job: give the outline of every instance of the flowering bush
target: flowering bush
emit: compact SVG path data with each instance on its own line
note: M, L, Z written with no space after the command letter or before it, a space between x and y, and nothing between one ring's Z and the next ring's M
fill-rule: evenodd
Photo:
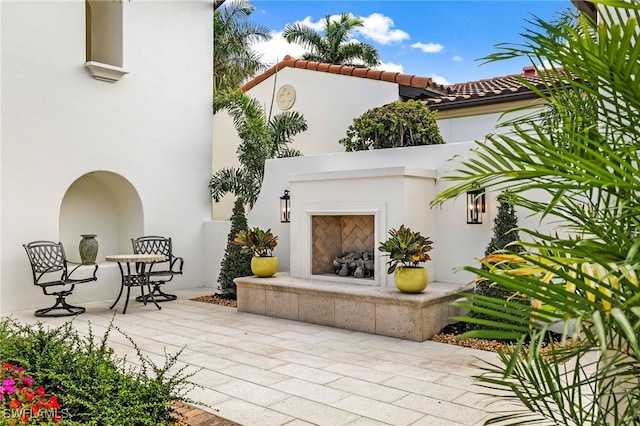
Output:
M24 368L5 362L0 367L0 405L3 410L2 414L5 420L10 420L12 425L17 423L26 424L34 424L43 425L61 422L63 412L59 411L60 406L56 396L47 396L43 386L36 386L34 380L29 376Z
M48 326L43 323L23 324L9 317L1 317L0 322L0 389L4 398L0 400L0 409L4 409L4 416L0 414L0 426L21 425L17 410L12 411L8 406L12 397L26 409L31 407L11 393L5 393L1 387L4 380L10 379L19 384L11 386L18 394L24 386L37 395L38 386L26 384L16 379L11 367L4 367L2 362L17 360L26 371L23 375L32 378L57 398L48 398L46 392L34 400L49 404L39 409L39 418L32 418L31 424L78 426L96 425L115 426L149 426L168 425L180 421L182 413L175 410L172 404L177 400L190 404L207 405L190 399L186 393L197 386L189 380L198 370L185 373L188 365L178 366L178 358L182 351L173 354L165 353L164 364L157 364L144 354L131 337L123 333L111 323L102 337L94 334L90 323L87 335L82 335L74 328L73 321L68 321L59 326ZM126 338L137 355L135 359L136 368L129 367L130 360L124 357L118 357L110 343L110 336L115 330ZM58 414L62 419L58 423L51 415ZM64 406L61 410L54 408L56 404Z

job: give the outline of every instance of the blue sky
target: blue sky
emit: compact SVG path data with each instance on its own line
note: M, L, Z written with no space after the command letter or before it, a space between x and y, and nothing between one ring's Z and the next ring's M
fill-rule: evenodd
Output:
M514 43L523 42L521 34L532 25L526 22L535 16L548 20L554 19L561 10L572 7L571 1L543 0L534 1L516 0L488 1L482 0L410 0L347 1L333 0L326 1L312 0L251 0L256 9L250 18L253 22L267 26L271 31L273 38L268 42L257 45L255 49L263 55L263 61L271 65L288 54L298 58L305 49L287 43L280 35L287 23L303 22L320 30L320 24L325 15L337 15L348 12L363 19L366 25L353 35L356 40L370 43L379 51L383 64L378 68L429 77L441 84L450 84L520 73L523 66L531 65L526 58L482 65L480 58L496 51L495 45L502 42Z

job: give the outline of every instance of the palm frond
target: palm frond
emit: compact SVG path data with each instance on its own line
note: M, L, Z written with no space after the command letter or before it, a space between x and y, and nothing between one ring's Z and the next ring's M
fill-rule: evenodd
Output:
M486 256L482 267L468 266L462 269L529 300L531 304L467 294L455 303L464 309L489 315L493 320L463 318L491 328L474 335L517 338L518 346L502 354L499 363L486 368L478 378L491 391L521 405L522 409L493 419L487 423L514 424L638 424L640 420L640 287L638 278L640 266L640 133L637 124L640 118L640 50L639 43L640 1L597 0L599 23L585 17L549 23L537 18L531 19L522 44L501 44L496 53L484 58L489 62L524 56L540 64L552 64L553 68L536 66L542 84L521 80L545 102L541 110L503 123L510 131L486 136L466 158L458 157L459 167L445 178L454 184L436 196L431 205L435 206L479 187L501 192L509 191L511 204L557 228L554 236L536 229L518 228L525 251L518 253L503 252ZM571 330L579 344L542 354L541 336L554 324L562 325L565 339ZM531 342L525 351L525 337Z

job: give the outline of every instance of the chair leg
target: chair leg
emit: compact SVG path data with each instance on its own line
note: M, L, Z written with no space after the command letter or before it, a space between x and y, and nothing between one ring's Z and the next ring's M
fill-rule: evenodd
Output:
M130 293L131 289L131 285L128 285L127 287L127 291L124 308L122 313L125 314L126 314L127 307L129 302Z
M116 305L120 299L122 295L124 287L124 284L122 284L120 288L120 290L118 295L116 299L112 305L110 306L110 310L112 310Z
M85 312L85 308L83 307L71 305L66 302L66 298L67 294L56 294L56 303L52 306L48 308L41 309L35 310L35 317L60 317L77 315Z
M152 292L136 298L136 301L141 302L150 302L151 298L155 299L155 302L161 302L172 301L177 299L176 295L166 293L161 290L161 286L164 282L154 283Z
M150 299L155 305L159 310L161 309L156 300L150 284L147 284L148 293L144 295L144 291L141 292L142 296L141 296L143 300L145 305L146 305L148 299ZM142 290L143 286L141 286Z

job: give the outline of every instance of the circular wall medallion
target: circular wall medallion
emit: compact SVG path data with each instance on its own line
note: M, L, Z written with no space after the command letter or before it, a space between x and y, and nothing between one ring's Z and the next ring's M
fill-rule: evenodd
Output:
M283 85L278 91L276 97L278 107L282 110L285 111L291 108L295 102L296 98L296 93L294 87L290 85Z

